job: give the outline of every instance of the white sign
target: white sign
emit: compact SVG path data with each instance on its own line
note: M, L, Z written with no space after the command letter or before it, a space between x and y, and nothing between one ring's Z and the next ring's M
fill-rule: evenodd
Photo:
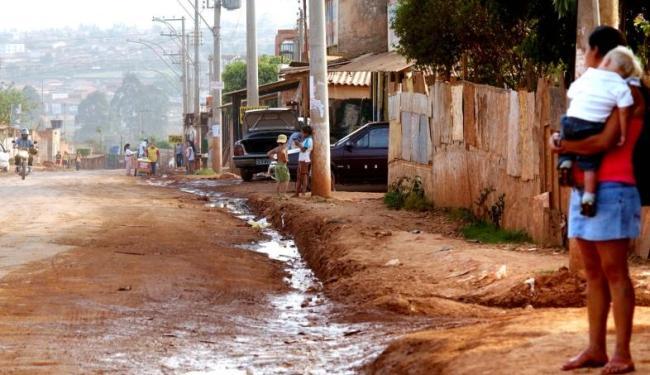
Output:
M213 137L221 137L221 125L213 125L212 128L212 133Z
M215 90L223 90L225 87L225 85L223 81L211 81L210 83L210 87Z

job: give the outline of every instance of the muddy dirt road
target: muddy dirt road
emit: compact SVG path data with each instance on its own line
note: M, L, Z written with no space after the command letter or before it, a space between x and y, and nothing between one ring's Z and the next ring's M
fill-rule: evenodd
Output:
M427 326L427 322L401 321L388 327L383 323L362 321L344 314L344 309L329 300L320 292L320 284L300 258L294 242L269 229L261 234L243 221L250 218L241 201L210 196L200 180L181 189L157 186L112 172L84 172L80 173L37 173L23 182L11 177L0 178L0 297L0 367L3 373L218 373L351 373L378 355L398 334Z

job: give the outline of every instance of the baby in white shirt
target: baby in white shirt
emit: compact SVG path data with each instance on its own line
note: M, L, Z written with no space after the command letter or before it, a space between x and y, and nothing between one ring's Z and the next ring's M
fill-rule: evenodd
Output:
M619 46L608 53L601 64L597 69L590 68L572 84L568 92L568 96L571 101L567 113L562 119L561 139L574 140L581 140L602 132L608 119L615 108L619 108L619 120L621 128L621 137L617 145L621 146L625 143L630 107L635 103L627 79L641 76L643 72L639 61L631 50L623 46ZM574 160L580 169L584 171L584 193L582 199L582 214L586 216L595 216L596 212L597 171L603 155L582 156L584 155L562 154L559 158L560 179L563 185L570 185Z

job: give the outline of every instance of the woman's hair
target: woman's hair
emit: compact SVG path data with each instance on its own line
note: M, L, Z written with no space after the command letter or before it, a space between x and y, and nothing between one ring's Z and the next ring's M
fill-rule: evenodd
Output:
M302 132L308 135L313 135L313 130L311 126L305 126L303 127L302 128Z
M128 142L124 147L124 151L126 151L129 147L130 149L130 145Z
M589 35L589 44L592 49L598 49L599 55L603 57L609 53L612 50L619 46L627 46L627 42L624 35L618 30L609 26L599 26Z
M631 49L623 46L618 46L605 55L604 61L608 61L619 69L624 78L634 77L639 78L643 76L643 69L640 61Z

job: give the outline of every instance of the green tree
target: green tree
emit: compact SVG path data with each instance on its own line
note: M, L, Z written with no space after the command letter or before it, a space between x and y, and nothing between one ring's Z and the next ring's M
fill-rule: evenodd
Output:
M247 82L247 63L241 60L237 60L226 66L223 73L222 77L225 87L224 91L226 93L239 90L246 88ZM258 71L259 83L263 85L277 81L279 77L279 67L281 63L281 58L273 56L261 56L259 59Z
M161 136L168 121L167 116L169 109L169 97L160 89L152 85L144 85L135 74L126 74L124 78L121 86L116 92L110 104L113 116L117 124L116 129L120 135L132 140L143 137L155 135Z
M102 129L102 133L110 133L112 129L111 124L111 110L109 102L105 93L97 91L92 93L81 102L78 109L78 113L75 118L76 124L79 129L75 135L77 141L85 142L98 138L98 129Z
M18 119L23 126L30 126L26 121L31 111L31 106L29 101L25 96L23 92L13 87L0 90L0 124L16 124Z
M576 27L574 17L561 17L554 11L553 0L535 0L520 2L504 0L400 0L393 25L400 40L400 52L419 65L432 67L443 78L460 77L477 82L510 87L534 86L539 75L556 69L558 65L569 65L573 59Z
M27 124L34 128L39 122L44 111L41 93L38 92L34 87L30 86L25 86L22 90L23 95L28 104L28 111L24 114L24 118Z

